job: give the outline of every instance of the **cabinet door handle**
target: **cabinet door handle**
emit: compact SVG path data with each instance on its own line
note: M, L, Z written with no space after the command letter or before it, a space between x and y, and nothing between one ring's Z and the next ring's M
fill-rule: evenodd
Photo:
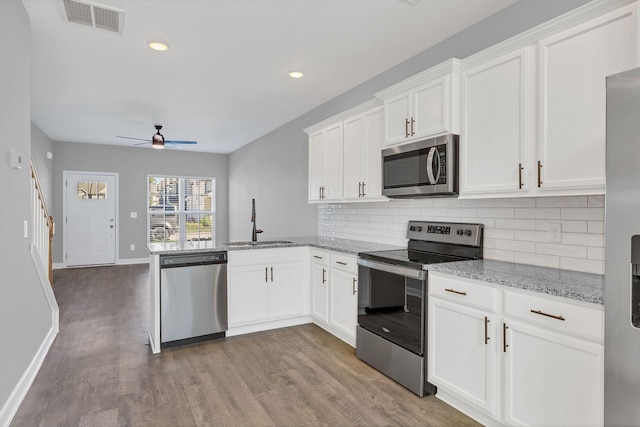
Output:
M265 282L268 283L268 267L265 267Z
M356 280L355 276L352 280L352 294L355 295L356 293Z
M326 270L324 267L322 270L322 284L325 284L326 282Z
M364 182L362 182L362 197L364 198L366 196L365 189L366 183Z
M518 169L519 177L519 189L522 189L523 186L522 173L523 170L522 163L519 163Z
M314 255L314 258L319 259L323 259L323 257L321 256Z
M273 282L273 267L270 267L271 277L271 282Z
M405 137L408 138L409 136L409 129L408 131L409 125L409 119L405 119Z
M452 293L453 293L466 296L467 294L466 292L454 290L455 289L445 289L445 291Z
M348 264L345 262L337 261L336 263L341 265L345 266Z
M487 316L485 316L484 331L485 336L484 339L485 345L487 345L490 338L488 335L488 324L490 321Z
M414 128L415 121L413 117L411 119L411 136L414 136L415 135Z
M506 354L507 348L509 346L507 343L507 332L508 327L507 325L503 323L503 352L505 352Z
M357 183L359 184L359 195L357 196L362 197L362 182Z
M544 312L540 310L538 310L530 309L531 313L532 313L548 317L562 321L564 321L566 320L563 316L559 315L554 315L547 313Z
M542 183L541 178L541 170L542 166L541 161L539 161L537 162L538 178L538 185L537 183L538 188L540 188Z

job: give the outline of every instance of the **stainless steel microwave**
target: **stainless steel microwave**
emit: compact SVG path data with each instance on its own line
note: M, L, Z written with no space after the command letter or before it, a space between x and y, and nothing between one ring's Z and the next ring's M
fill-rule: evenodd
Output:
M454 196L458 194L458 135L450 134L388 148L382 151L383 195L392 198L411 198L435 196Z

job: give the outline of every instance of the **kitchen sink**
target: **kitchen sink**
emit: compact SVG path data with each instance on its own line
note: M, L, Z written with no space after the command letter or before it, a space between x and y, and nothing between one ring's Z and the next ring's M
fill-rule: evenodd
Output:
M248 248L253 247L270 246L287 245L292 243L291 241L279 240L274 240L274 241L244 242L228 242L227 245L230 248Z

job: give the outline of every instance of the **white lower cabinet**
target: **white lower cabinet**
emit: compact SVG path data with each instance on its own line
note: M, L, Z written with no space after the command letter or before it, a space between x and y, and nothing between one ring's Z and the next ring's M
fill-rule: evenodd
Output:
M443 388L465 400L478 409L492 416L496 416L495 379L496 351L492 341L494 337L495 316L487 312L437 298L432 298L429 313L429 323L433 331L429 336L429 349L433 349L428 358L428 368L429 382Z
M311 314L314 320L325 323L328 322L329 284L328 286L329 272L329 253L318 249L311 249Z
M523 426L602 426L604 422L603 415L603 345L555 332L524 322L505 319L507 348L504 354L504 421L506 425Z
M311 256L312 317L314 323L351 345L355 347L357 319L357 292L358 288L357 257L344 254L312 249Z
M291 324L304 323L304 317L309 315L308 275L304 273L307 265L307 248L279 248L277 249L255 249L243 251L228 251L228 310L229 326L232 336L234 328L274 321L282 323L273 323L274 328ZM270 329L262 325L252 330ZM241 332L249 332L246 328Z
M533 426L603 426L603 310L600 306L524 291L514 290L483 282L429 272L428 380L439 388L437 396L486 425Z

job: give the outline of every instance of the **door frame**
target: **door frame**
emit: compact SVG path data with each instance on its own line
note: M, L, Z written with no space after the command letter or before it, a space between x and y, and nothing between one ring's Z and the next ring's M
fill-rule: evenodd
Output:
M93 175L97 176L110 175L115 178L115 223L114 260L114 264L118 264L119 260L119 178L119 173L115 172L80 171L63 170L63 177L62 185L63 191L63 238L63 268L69 267L67 264L67 229L66 225L67 211L67 180L69 175L77 174L82 175ZM72 268L81 268L87 266L75 266ZM104 264L108 266L112 264Z

